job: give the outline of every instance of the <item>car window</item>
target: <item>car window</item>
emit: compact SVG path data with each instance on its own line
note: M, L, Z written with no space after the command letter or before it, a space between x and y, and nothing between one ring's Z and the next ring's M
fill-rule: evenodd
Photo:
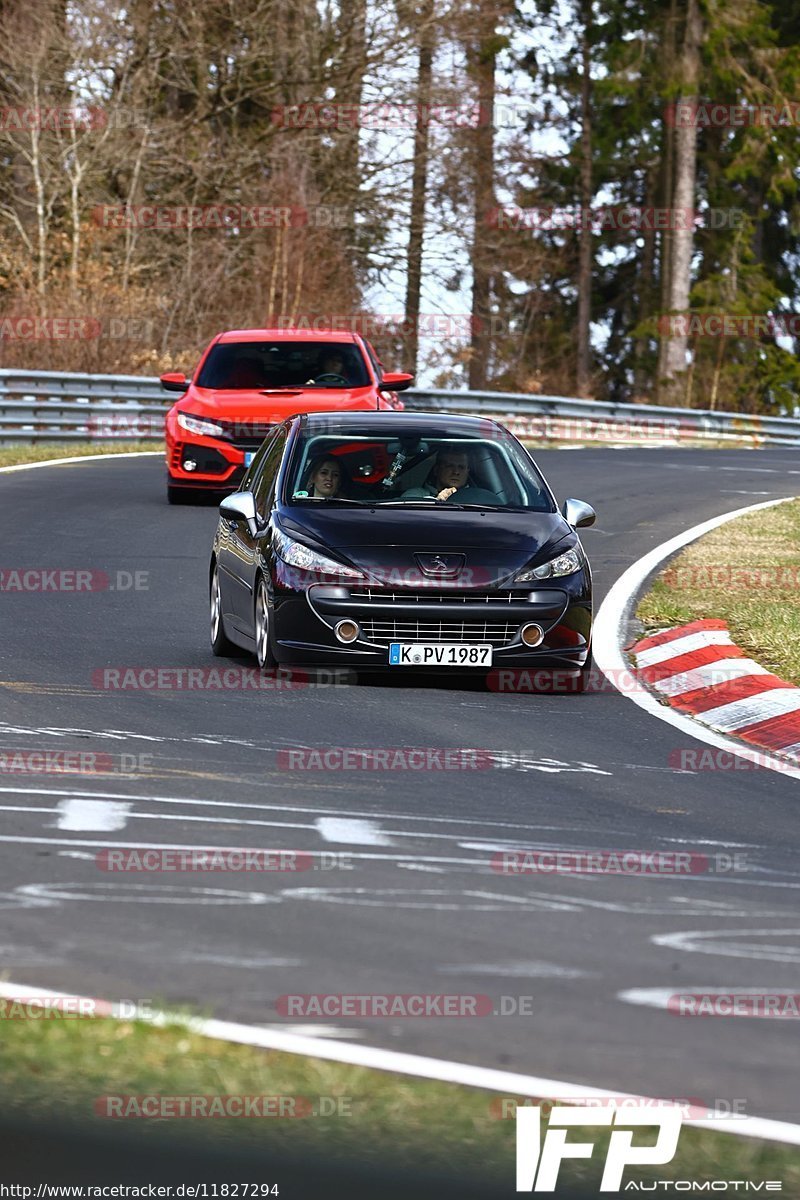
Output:
M455 490L444 498L455 504L475 504L484 507L510 507L554 512L553 501L546 484L528 455L510 435L487 437L466 437L458 430L445 437L439 429L410 431L401 438L373 427L337 433L331 428L318 432L309 427L298 437L287 476L285 499L291 503L320 502L418 502L433 499L452 482L449 476L443 483L442 472L454 455L462 470L454 481ZM333 493L310 494L309 473L327 462L337 465L339 480Z
M273 437L263 448L264 453L259 466L259 470L252 489L255 495L257 511L263 516L267 516L271 505L271 501L277 474L282 459L288 433L287 429L281 426Z
M365 341L365 345L374 370L379 383L382 379L383 375L383 368L372 345L367 341Z
M314 387L325 388L368 386L369 381L365 362L359 348L351 342L281 340L277 341L216 343L211 349L195 382L197 386L205 388L235 390L271 390Z
M255 482L259 474L266 455L269 451L274 439L278 436L280 430L276 428L268 433L255 455L250 465L247 469L240 486L241 490L254 490Z

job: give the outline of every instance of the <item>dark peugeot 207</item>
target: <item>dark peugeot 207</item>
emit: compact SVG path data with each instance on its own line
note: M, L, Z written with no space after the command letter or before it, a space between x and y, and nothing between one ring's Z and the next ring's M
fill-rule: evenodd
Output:
M357 670L553 668L575 680L579 691L590 665L592 609L590 569L576 529L594 523L594 510L579 500L566 500L561 513L549 487L524 447L499 423L482 418L439 415L353 412L304 414L284 421L263 443L237 491L223 501L210 564L211 633L213 653L223 656L240 647L254 652L262 669L296 665L353 667Z

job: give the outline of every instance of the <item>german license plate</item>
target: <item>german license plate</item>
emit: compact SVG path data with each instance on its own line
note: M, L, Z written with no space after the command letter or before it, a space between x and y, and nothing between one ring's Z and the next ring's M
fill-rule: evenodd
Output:
M487 644L439 643L396 643L389 644L389 665L413 667L424 666L480 668L490 666L492 662L492 646Z
M255 452L246 452L244 456L244 466L249 467L253 460Z

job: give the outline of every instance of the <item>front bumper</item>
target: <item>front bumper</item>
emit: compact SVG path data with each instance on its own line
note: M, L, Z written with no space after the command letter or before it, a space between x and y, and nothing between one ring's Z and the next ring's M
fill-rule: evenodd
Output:
M445 588L376 588L360 583L312 583L303 590L289 584L279 562L273 583L274 627L279 661L294 665L347 666L362 669L387 669L389 642L418 642L491 643L494 666L571 668L577 670L586 663L590 648L592 615L591 586L588 572L582 571L551 586L449 591ZM335 637L334 626L345 617L358 623L361 632L357 640L345 646ZM524 625L536 623L545 632L542 642L533 649L523 643L519 634ZM462 675L468 668L457 668Z

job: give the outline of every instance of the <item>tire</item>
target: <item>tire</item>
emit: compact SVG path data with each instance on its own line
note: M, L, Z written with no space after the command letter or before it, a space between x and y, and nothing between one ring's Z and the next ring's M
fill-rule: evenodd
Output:
M259 666L263 670L274 670L278 665L273 649L272 638L272 625L268 595L266 583L262 575L259 580L256 594L254 627L256 646L256 656Z
M236 652L236 648L228 638L225 632L222 611L218 569L215 565L212 575L210 587L210 602L211 648L214 655L222 657L229 656Z

